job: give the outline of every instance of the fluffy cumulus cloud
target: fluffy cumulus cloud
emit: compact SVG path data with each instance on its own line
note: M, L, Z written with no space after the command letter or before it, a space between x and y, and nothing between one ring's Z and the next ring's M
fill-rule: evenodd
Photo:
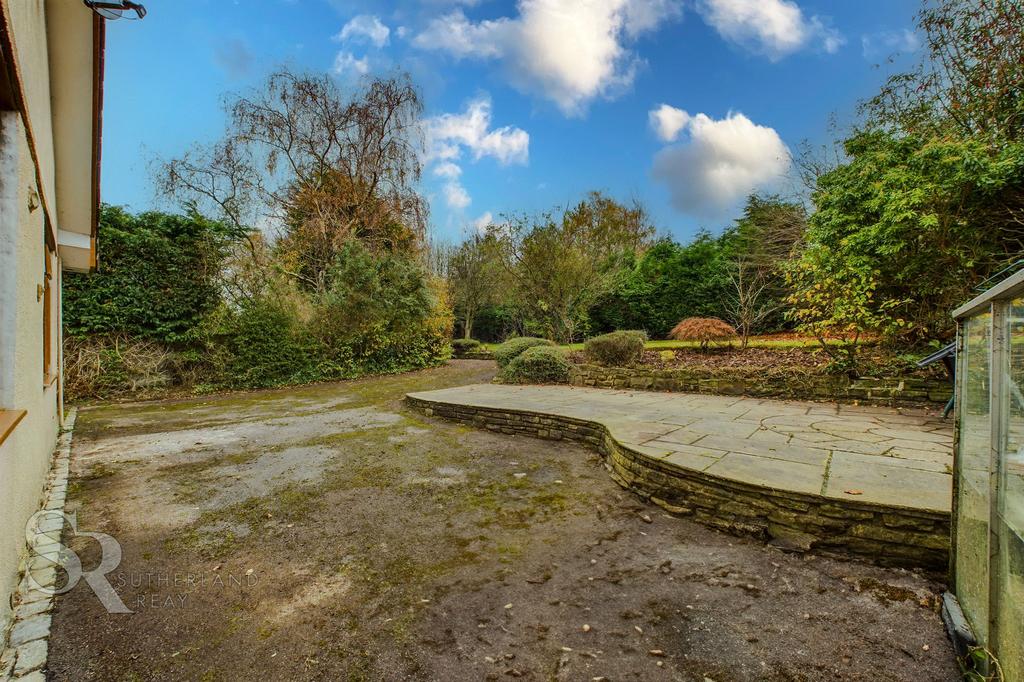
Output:
M527 164L529 152L529 133L515 126L492 127L492 105L488 96L480 96L469 102L464 112L442 114L425 120L424 127L426 142L426 163L433 164L432 173L436 176L445 179L444 194L447 205L451 208L459 210L466 208L472 199L460 182L462 168L459 163L466 152L474 162L486 157L494 158L500 165Z
M676 139L681 130L685 127L690 120L690 115L685 111L667 104L662 104L657 109L649 111L649 123L659 139L665 142L670 142Z
M367 57L357 58L350 52L342 51L336 55L332 68L332 72L336 75L343 77L358 77L366 74L370 67Z
M914 32L908 29L896 31L885 31L862 36L862 55L867 59L885 58L895 53L908 53L916 51L921 45L920 40Z
M379 48L388 44L390 34L390 30L377 16L369 15L358 15L345 24L339 33L334 36L334 40L341 42L351 41L368 42Z
M447 205L452 209L461 210L469 206L471 199L465 188L456 179L445 183L443 190Z
M449 179L457 179L461 174L461 167L454 163L448 161L444 161L434 166L433 170L433 174L438 177Z
M829 26L818 16L807 17L798 5L790 0L698 0L697 8L704 20L726 39L776 60L807 46L816 44L830 54L835 52L846 42L840 33Z
M512 163L524 164L528 161L529 134L520 128L509 126L491 129L492 105L489 97L481 96L469 102L464 113L448 113L426 119L425 130L427 140L428 160L439 159L445 160L458 159L464 149L470 152L475 161L483 157L493 157L504 165Z
M673 205L681 212L709 217L717 216L756 189L776 183L788 170L791 160L790 152L774 129L756 124L741 113L731 113L722 119L713 119L702 113L691 116L684 111L670 108L682 115L669 120L684 122L671 136L661 134L674 128L659 128L659 119L653 115L663 108L651 112L651 121L656 133L666 141L674 141L686 135L679 143L662 149L654 158L653 176L668 187Z
M479 233L484 233L488 227L492 225L494 221L492 213L488 211L484 213L475 219L472 224L475 231Z
M518 16L472 22L460 8L433 20L413 40L413 44L423 49L442 51L457 57L500 60L512 84L523 91L536 92L552 101L566 114L581 114L589 101L599 96L610 96L632 82L639 59L628 45L641 34L652 31L668 20L677 18L682 10L679 0L518 0Z

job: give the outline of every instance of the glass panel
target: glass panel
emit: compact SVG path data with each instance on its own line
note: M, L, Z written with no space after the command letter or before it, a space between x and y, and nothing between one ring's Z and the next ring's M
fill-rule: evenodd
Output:
M958 373L960 426L957 469L958 487L955 560L956 592L963 609L980 641L986 641L988 632L989 558L989 471L991 448L989 364L990 360L991 312L966 320L962 328L963 344Z
M997 502L996 529L998 543L992 565L992 604L995 626L993 649L1000 661L1006 680L1024 679L1024 437L1024 298L1009 302L1006 312L1006 337L1009 345L1007 355L1005 402L1008 412L1004 438L999 454L999 493Z

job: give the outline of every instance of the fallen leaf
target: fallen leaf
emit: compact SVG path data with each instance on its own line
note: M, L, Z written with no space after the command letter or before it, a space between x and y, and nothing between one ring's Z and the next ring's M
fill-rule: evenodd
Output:
M863 494L863 490L853 489L843 491L847 494L852 495L859 495Z

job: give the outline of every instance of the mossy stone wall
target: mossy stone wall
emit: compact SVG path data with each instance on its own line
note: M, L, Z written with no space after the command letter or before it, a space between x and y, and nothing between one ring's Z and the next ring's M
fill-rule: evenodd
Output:
M648 457L617 442L601 424L567 417L436 402L407 397L406 402L427 414L510 435L524 435L556 440L564 439L585 444L599 451L614 481L668 511L729 532L756 536L788 549L823 553L851 554L878 564L945 569L948 559L950 529L948 513L899 508L774 489L736 482Z
M726 371L716 371L685 369L659 369L643 367L614 368L590 364L574 365L570 378L571 385L604 388L683 392L815 400L885 404L908 403L945 404L953 393L950 382L912 377L891 377L850 379L844 375L766 376L752 376Z

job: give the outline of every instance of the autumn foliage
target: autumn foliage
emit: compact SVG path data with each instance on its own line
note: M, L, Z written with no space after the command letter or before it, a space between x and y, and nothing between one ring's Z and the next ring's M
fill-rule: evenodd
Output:
M670 331L670 337L677 340L690 341L698 341L701 349L706 349L713 342L719 342L733 339L738 335L737 330L732 326L720 319L712 317L705 318L701 317L691 317L681 321Z

